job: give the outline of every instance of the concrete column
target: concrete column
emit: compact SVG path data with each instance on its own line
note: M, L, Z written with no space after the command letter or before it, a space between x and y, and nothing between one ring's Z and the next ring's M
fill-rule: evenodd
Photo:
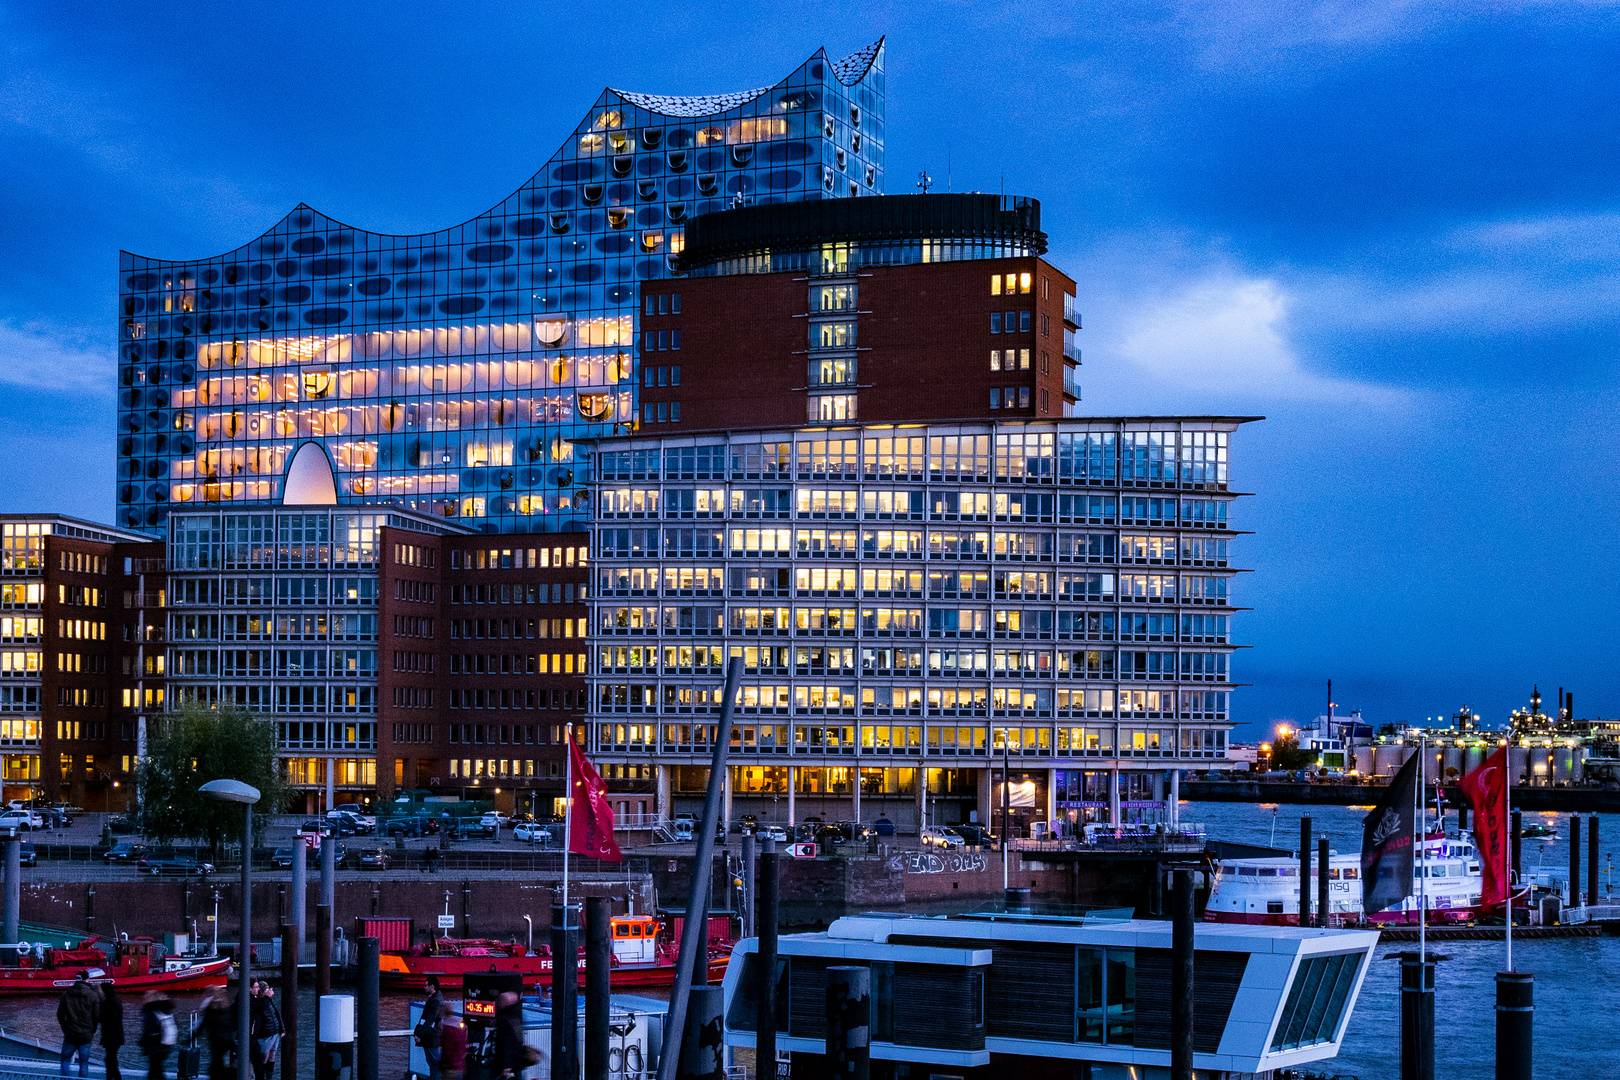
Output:
M1109 824L1116 826L1121 825L1121 775L1119 767L1115 765L1110 771L1109 786Z
M787 827L791 830L796 823L796 766L789 765L787 770L788 818Z
M977 823L986 828L990 828L992 823L992 798L994 786L994 770L987 767L979 770L979 780L977 792Z
M1171 825L1179 825L1180 774L1181 770L1177 769L1170 770L1169 819Z
M926 766L920 763L917 769L916 800L917 816L919 831L928 826L928 805L927 782L928 770Z
M733 799L732 768L728 766L721 777L722 787L722 821L729 830L733 815Z
M655 766L656 789L655 802L655 811L660 821L668 821L672 818L670 766L661 764Z
M1046 794L1046 800L1045 805L1047 826L1049 830L1055 832L1057 825L1056 792L1056 776L1057 770L1050 767L1047 771Z
M861 799L860 766L858 758L851 770L852 820L861 821Z
M325 763L326 779L326 804L324 810L329 811L335 807L335 781L336 763L335 759L326 759Z

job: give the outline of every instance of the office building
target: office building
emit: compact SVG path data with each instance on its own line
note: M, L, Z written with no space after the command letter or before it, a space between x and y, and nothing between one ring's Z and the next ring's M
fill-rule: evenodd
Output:
M1010 772L1008 825L1024 833L1035 824L1172 818L1177 771L1225 767L1234 653L1228 442L1244 417L1164 417L815 426L664 436L649 433L598 443L592 573L592 747L622 792L653 790L660 809L693 805L705 787L726 660L741 655L745 663L732 744L727 809L777 821L887 818L899 827L1001 819L1001 772Z
M643 289L641 423L661 431L852 421L900 422L977 417L1006 419L1073 415L1079 397L1074 282L1042 257L1047 245L1037 199L976 194L926 194L750 207L699 217L691 223L677 278Z
M95 811L123 810L131 794L133 768L145 738L145 718L164 710L162 543L141 534L59 515L0 514L0 772L5 800L57 799Z

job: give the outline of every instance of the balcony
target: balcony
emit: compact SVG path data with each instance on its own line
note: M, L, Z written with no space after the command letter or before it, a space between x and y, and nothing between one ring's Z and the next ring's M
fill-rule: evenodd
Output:
M1064 295L1063 320L1066 325L1073 329L1082 329L1081 316L1075 306L1075 297Z

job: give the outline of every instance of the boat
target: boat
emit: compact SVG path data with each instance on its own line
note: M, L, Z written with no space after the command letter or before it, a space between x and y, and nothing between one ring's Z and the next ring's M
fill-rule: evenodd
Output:
M1528 839L1557 840L1559 835L1555 827L1540 823L1532 823L1523 827L1521 831L1521 838Z
M1422 882L1414 880L1414 893L1399 906L1367 915L1362 911L1361 862L1359 853L1329 856L1329 925L1343 926L1371 923L1416 924L1419 920L1418 884L1422 884L1427 906L1427 922L1439 924L1475 921L1484 913L1481 902L1483 882L1478 854L1471 837L1432 833L1424 839L1423 862L1414 866L1414 875L1428 874ZM1221 859L1217 864L1214 884L1205 912L1205 921L1269 925L1298 925L1300 861L1286 857ZM1308 885L1314 904L1318 883L1314 875Z
M145 939L122 939L104 944L98 935L91 935L66 948L18 943L28 947L20 953L17 964L0 966L0 996L57 994L72 985L80 971L88 972L91 982L114 985L122 993L151 990L190 991L226 985L231 963L228 957L168 952L161 943Z
M397 989L421 989L429 975L436 976L445 990L461 988L465 973L519 972L526 987L551 988L553 957L549 945L533 946L495 939L464 939L438 937L424 945L384 950L379 960L381 985ZM610 981L613 989L673 985L682 919L644 915L626 915L612 918L613 955ZM709 918L707 947L710 979L717 982L724 973L733 943L730 917L716 915ZM376 932L378 919L367 919L361 933ZM580 981L584 979L584 947L579 952ZM406 924L405 933L409 941L409 920L388 920Z

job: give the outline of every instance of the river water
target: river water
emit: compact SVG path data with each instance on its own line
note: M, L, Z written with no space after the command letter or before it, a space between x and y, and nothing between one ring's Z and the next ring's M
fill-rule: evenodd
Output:
M1535 1075L1542 1080L1608 1080L1620 1076L1620 1040L1611 1020L1620 1004L1620 937L1515 941L1515 968L1535 974ZM1442 942L1432 950L1447 958L1436 965L1436 1080L1485 1080L1494 1074L1494 973L1504 967L1504 942ZM1316 1067L1319 1071L1367 1080L1399 1080L1399 964L1394 955L1416 949L1415 942L1382 944L1362 988L1339 1057ZM1205 823L1211 838L1264 845L1275 835L1275 847L1296 849L1302 815L1312 817L1313 837L1328 836L1332 849L1344 853L1361 850L1362 820L1372 807L1353 807L1183 802L1182 821ZM1561 837L1554 842L1523 841L1521 867L1530 872L1539 864L1568 876L1567 815L1525 812L1524 821L1556 825ZM1599 815L1603 879L1620 848L1620 815ZM1586 844L1583 819L1582 852L1584 889Z
M1620 1077L1620 1039L1612 1019L1620 1002L1620 937L1515 942L1515 967L1536 975L1535 1075L1542 1080L1612 1080ZM1436 966L1436 1080L1485 1080L1494 1072L1494 973L1504 966L1502 942L1445 942L1433 950L1447 958ZM1365 1080L1399 1080L1399 964L1392 956L1416 948L1410 943L1382 945L1364 983L1339 1057L1316 1067L1320 1072ZM1336 852L1359 851L1362 819L1371 807L1352 807L1183 802L1182 821L1205 823L1211 838L1292 849L1297 843L1301 815L1311 815L1314 837L1327 836ZM59 1045L54 999L0 999L0 1027ZM1528 871L1540 864L1567 874L1567 816L1527 812L1524 819L1557 826L1559 841L1525 841L1521 861ZM313 989L300 991L300 1060L312 1061L316 1009ZM418 995L384 993L380 1005L383 1031L406 1029L409 1002ZM407 1064L408 1038L388 1038L381 1042L380 1075L398 1078ZM1620 854L1620 815L1602 815L1604 880L1614 852ZM139 1000L126 1001L126 1027L134 1038L139 1032ZM122 1057L126 1072L144 1066L135 1047L126 1048ZM177 997L182 1013L201 1006L199 995Z

